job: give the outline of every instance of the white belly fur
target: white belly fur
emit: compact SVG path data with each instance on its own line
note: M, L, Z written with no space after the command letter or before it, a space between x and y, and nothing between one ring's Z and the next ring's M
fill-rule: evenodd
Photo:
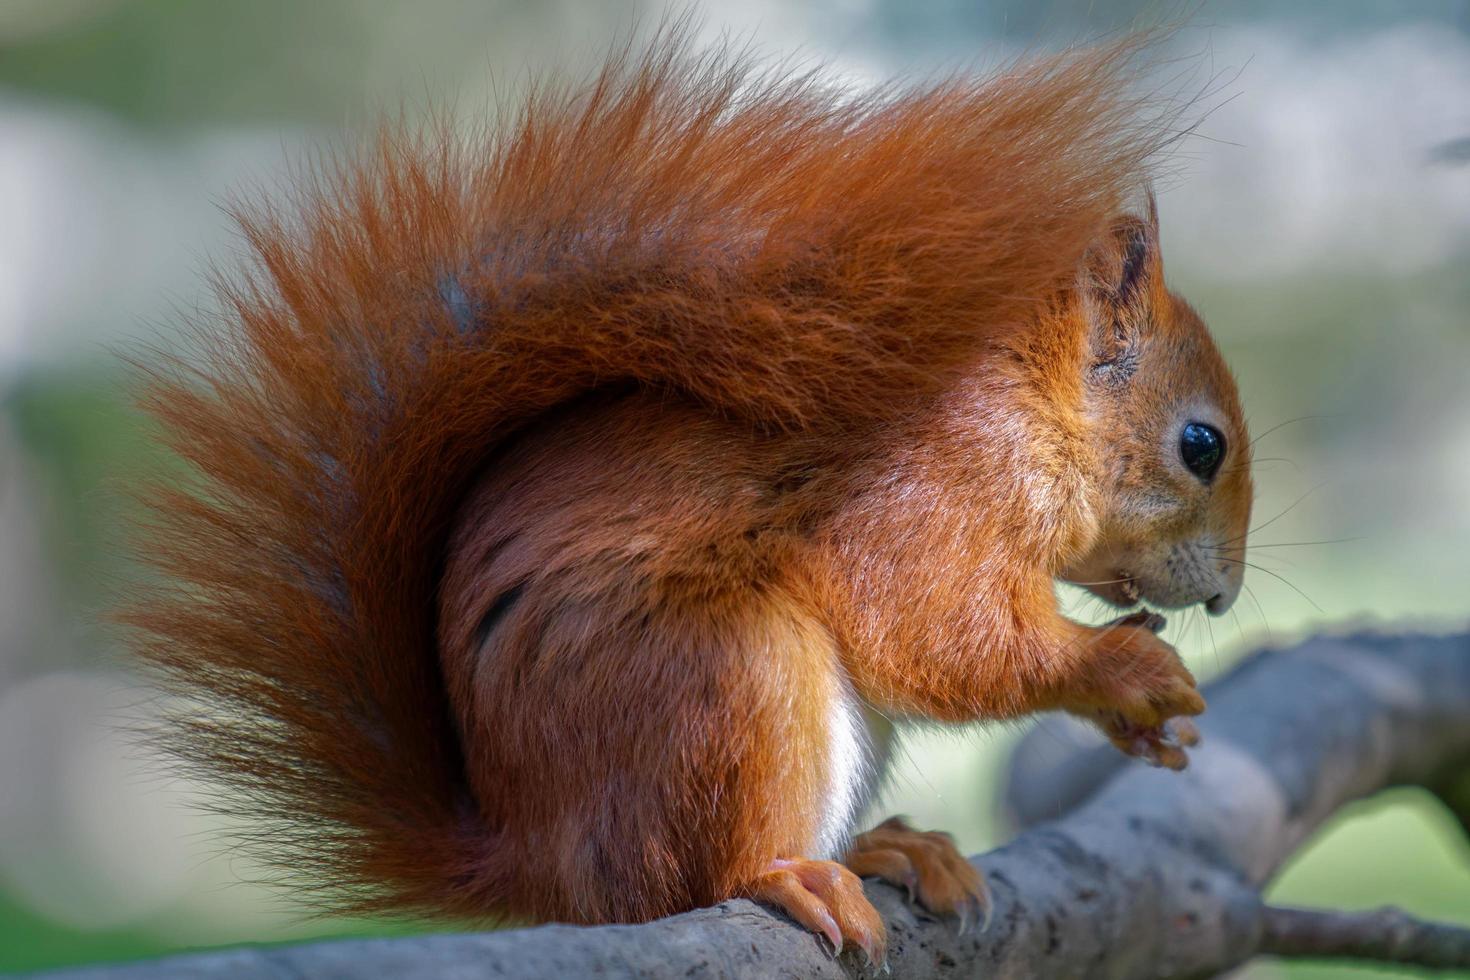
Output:
M832 702L829 718L828 789L812 857L837 860L844 853L855 830L855 822L871 802L881 783L886 770L894 735L893 725L868 705L857 693L844 673L839 671L839 688Z

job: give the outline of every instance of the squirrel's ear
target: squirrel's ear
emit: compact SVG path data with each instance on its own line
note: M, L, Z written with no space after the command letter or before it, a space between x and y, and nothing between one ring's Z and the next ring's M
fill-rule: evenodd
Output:
M1149 300L1153 285L1162 272L1158 246L1158 218L1154 196L1150 190L1143 215L1128 214L1119 218L1088 264L1087 281L1092 314L1093 376L1117 384L1131 376L1139 336L1147 330L1150 322Z
M1158 220L1155 200L1151 191L1147 200L1147 210L1143 216L1128 215L1120 219L1114 226L1108 251L1112 253L1105 262L1106 272L1100 284L1105 294L1103 298L1116 308L1134 307L1147 298L1149 284L1161 273L1158 243Z

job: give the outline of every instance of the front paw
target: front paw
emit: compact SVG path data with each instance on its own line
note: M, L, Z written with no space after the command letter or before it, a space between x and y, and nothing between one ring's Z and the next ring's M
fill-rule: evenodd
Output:
M1116 747L1153 765L1176 770L1185 768L1189 760L1184 749L1199 743L1199 731L1189 717L1202 713L1206 706L1192 676L1173 647L1156 635L1164 624L1163 617L1147 611L1135 613L1093 631L1089 639L1088 668L1083 682L1065 699L1064 708L1095 723Z

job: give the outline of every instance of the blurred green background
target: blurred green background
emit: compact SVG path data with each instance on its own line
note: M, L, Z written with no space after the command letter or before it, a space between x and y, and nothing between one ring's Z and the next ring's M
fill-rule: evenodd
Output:
M400 924L310 920L252 880L251 868L221 850L210 819L191 807L191 790L118 733L117 722L148 715L151 696L95 621L100 600L126 571L115 533L127 517L112 490L119 473L158 463L128 402L117 349L168 341L188 309L209 303L204 277L211 259L228 265L239 248L221 206L232 193L277 185L311 147L360 135L381 112L451 101L469 118L534 68L583 66L633 21L656 22L665 5L593 0L336 0L206 3L195 0L5 0L0 7L0 971L146 956L186 947L413 928ZM1321 625L1368 621L1449 628L1470 613L1470 121L1470 2L1220 2L1194 4L1189 26L1174 40L1182 72L1221 91L1199 132L1178 153L1160 194L1170 277L1203 311L1237 370L1260 451L1258 522L1249 594L1226 619L1179 616L1168 633L1206 678L1255 645L1286 642ZM824 60L855 83L998 59L1027 46L1058 44L1172 12L1140 1L710 0L700 5L705 33L751 36L760 49ZM1357 908L1391 902L1428 916L1470 923L1470 848L1431 799L1404 791L1344 812L1279 878L1276 899ZM881 808L953 830L969 850L993 846L1006 832L992 813L998 768L1016 729L916 733ZM1251 977L1395 976L1383 970L1254 963ZM1104 615L1073 594L1078 616Z

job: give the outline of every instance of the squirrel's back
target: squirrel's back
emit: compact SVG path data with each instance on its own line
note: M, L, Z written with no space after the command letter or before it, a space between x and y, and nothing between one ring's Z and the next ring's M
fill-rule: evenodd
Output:
M617 57L586 87L537 89L511 123L482 141L389 132L353 162L317 176L285 212L258 206L240 218L256 261L245 279L226 285L202 362L177 359L157 369L146 401L192 474L184 484L150 489L149 560L165 574L126 613L145 655L188 700L170 735L175 750L230 791L223 803L249 818L257 853L341 907L492 914L505 908L508 871L470 775L436 646L439 592L454 519L510 438L547 412L600 391L640 389L766 431L852 431L900 413L967 366L989 334L1030 318L1069 282L1169 134L1144 120L1128 82L1137 40L1045 58L978 81L958 77L918 88L849 98L817 77L761 70L727 54L690 55L675 30L636 57Z

